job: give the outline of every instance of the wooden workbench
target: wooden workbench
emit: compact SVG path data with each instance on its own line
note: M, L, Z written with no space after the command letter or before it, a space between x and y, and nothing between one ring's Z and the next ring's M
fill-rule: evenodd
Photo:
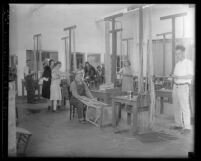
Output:
M149 111L149 106L144 105L146 106L139 107L138 103L137 102L137 97L139 96L134 96L134 97L130 99L129 96L114 96L116 97L112 97L112 123L114 130L114 132L117 132L117 126L119 122L119 113L121 109L120 106L115 106L118 104L124 104L132 106L132 110L131 111L133 116L132 123L130 128L130 132L134 135L139 133L139 127L141 126L138 121L139 113L142 111ZM148 119L148 117L145 118Z
M118 96L119 95L120 97L121 93L121 88L111 88L113 89L99 90L91 90L92 95L95 97L97 97L98 100L107 104L111 104L112 102L112 98L110 97L114 96Z
M165 103L164 98L168 98L168 101L167 102L172 104L172 90L168 89L160 89L155 91L156 97L156 98L159 97L160 99L160 114L163 114L164 112L164 101Z
M99 101L85 97L86 96L81 96L79 99L81 102L87 106L86 113L86 120L96 126L101 128L103 124L103 119L104 115L103 117L104 108L108 107L108 104L103 103Z

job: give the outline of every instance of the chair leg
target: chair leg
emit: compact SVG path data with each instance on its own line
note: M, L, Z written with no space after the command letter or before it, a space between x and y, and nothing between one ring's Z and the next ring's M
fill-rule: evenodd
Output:
M70 105L70 121L71 119L72 109L72 105Z
M25 154L28 144L29 140L31 136L32 135L28 135L27 138L25 145L23 154Z
M74 119L75 110L74 106L72 109L73 109L73 117Z

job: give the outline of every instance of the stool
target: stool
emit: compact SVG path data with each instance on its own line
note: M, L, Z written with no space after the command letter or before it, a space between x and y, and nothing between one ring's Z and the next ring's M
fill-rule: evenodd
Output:
M17 142L17 148L18 150L20 145L24 145L24 148L22 153L24 156L28 145L29 140L32 135L29 131L24 129L25 128L17 127L16 128Z

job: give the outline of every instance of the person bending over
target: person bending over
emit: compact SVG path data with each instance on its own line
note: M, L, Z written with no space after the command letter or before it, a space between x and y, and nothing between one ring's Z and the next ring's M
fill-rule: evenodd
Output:
M81 96L85 96L92 99L94 98L85 82L84 82L82 78L82 74L77 73L75 76L75 78L73 82L71 83L70 88L70 89L72 93L72 95L70 99L71 104L77 107L78 118L80 123L86 122L85 121L85 119L83 115L83 110L85 110L85 106L84 105L79 99Z

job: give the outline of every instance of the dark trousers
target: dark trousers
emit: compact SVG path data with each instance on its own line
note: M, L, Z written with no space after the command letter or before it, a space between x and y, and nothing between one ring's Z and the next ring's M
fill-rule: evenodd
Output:
M84 113L86 109L85 105L79 100L73 96L71 96L70 103L72 105L76 107L77 108L77 112L78 116L79 119L85 117L84 114Z
M26 76L25 79L26 88L27 92L27 102L30 103L34 102L35 94L35 88L34 81L32 76Z

